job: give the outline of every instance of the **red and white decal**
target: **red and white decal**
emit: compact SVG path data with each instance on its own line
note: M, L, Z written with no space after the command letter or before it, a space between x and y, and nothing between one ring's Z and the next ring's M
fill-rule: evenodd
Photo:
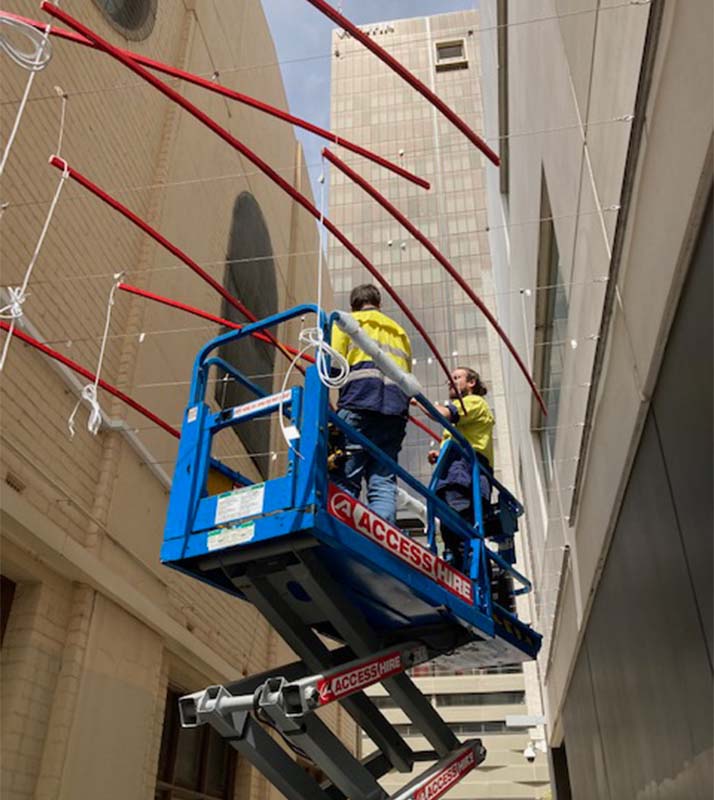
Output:
M353 497L330 483L328 491L328 511L331 515L390 552L468 604L473 605L473 587L471 581L444 561L372 512Z
M319 704L324 705L345 696L399 673L403 670L400 650L377 658L373 660L321 679L317 683L317 688L319 695Z
M239 406L234 407L232 413L232 419L235 420L259 410L265 409L271 406L279 404L280 402L285 403L291 399L291 391L288 390L281 393L266 396Z
M477 766L475 750L469 749L457 757L429 779L426 783L417 789L413 795L413 800L436 800L441 797L454 786L467 774Z

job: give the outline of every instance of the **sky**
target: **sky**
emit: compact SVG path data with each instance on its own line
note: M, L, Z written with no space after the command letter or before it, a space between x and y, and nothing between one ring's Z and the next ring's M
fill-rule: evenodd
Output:
M290 112L329 130L331 32L335 25L304 0L261 0L275 42L288 100ZM471 9L478 5L478 0L331 0L332 7L341 8L344 15L357 25ZM317 179L320 173L320 154L324 141L297 128L296 132L304 148L315 199L319 197Z

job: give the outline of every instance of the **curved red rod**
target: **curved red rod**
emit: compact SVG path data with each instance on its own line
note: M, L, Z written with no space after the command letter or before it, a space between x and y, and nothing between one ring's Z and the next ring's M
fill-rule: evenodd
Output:
M49 163L56 168L67 171L70 177L146 233L155 241L187 266L216 291L229 303L252 322L257 321L257 317L242 303L229 292L221 283L216 280L184 252L141 218L78 171L67 164L66 160L54 155L49 158ZM289 359L292 360L286 347L270 334L270 332L263 335Z
M149 58L141 54L126 50L120 50L124 55L137 63L167 75L175 77L253 108L301 128L369 160L411 182L428 190L431 184L426 180L361 146L343 138L332 132L250 96L246 95L194 74ZM87 38L71 31L53 27L50 31L50 35L95 49L94 43ZM0 11L0 16L19 21L43 31L46 26L38 21L5 11Z
M441 440L441 436L432 430L425 424L416 418L412 415L409 415L408 420L418 427L423 431L428 434L431 438L437 441Z
M154 75L125 55L119 50L65 12L46 0L43 0L41 7L50 15L57 18L93 42L97 48L106 52L183 108L243 155L280 188L288 194L316 219L321 221L325 228L361 263L380 284L402 310L427 344L446 375L451 385L456 389L451 376L451 372L429 335L405 303L384 277L354 244L327 217L323 217L320 212L308 198L298 191L253 151L217 123L204 112Z
M347 31L365 47L374 54L424 97L480 150L494 165L499 166L500 158L479 135L474 131L442 100L421 81L408 70L396 59L339 12L323 0L306 0L313 6L336 24Z
M118 289L177 309L232 329L239 330L243 328L242 324L233 322L229 320L173 299L165 297L135 286L124 283L118 283ZM253 332L251 336L264 342L272 344L270 337L260 332ZM284 343L285 350L294 356L300 355L300 351ZM314 364L315 359L307 354L301 354L302 359Z
M37 349L92 382L96 381L96 375L67 357L16 328L12 330L10 324L0 319L0 329L4 330L9 335L15 336L27 344ZM100 378L98 385L106 391L119 399L166 431L176 438L180 438L180 432L168 423L141 404L114 386Z
M529 384L543 412L547 416L547 409L539 391L533 379L514 346L505 332L483 301L440 251L436 247L414 224L368 182L325 147L323 154L327 160L339 169L366 192L413 235L445 269L481 311L494 328L514 358Z
M243 326L186 304L125 283L121 283L117 285L120 290L140 296L186 312L210 321L235 329L240 330ZM408 420L435 439L440 439L438 435L419 420L410 415ZM315 362L314 357L303 353L302 358L311 363ZM257 332L251 335L265 341L270 341L267 337ZM296 355L300 352L296 349L285 345L286 349Z

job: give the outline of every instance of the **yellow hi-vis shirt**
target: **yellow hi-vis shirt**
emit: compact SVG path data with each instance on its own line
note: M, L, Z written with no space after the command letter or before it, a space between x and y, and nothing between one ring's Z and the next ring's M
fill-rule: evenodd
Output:
M477 452L482 453L488 460L493 470L494 462L492 432L495 422L493 414L486 400L480 395L469 394L462 396L466 412L462 408L461 402L457 399L449 401L447 407L452 413L452 423ZM450 432L444 431L442 439L442 444L452 437Z
M338 406L344 408L371 410L387 415L406 415L408 408L408 398L396 384L382 373L367 354L354 344L348 335L333 324L331 346L347 360L350 370L346 384L341 388ZM375 309L352 312L363 331L380 346L399 368L406 372L411 372L411 347L409 339L403 328L391 318Z

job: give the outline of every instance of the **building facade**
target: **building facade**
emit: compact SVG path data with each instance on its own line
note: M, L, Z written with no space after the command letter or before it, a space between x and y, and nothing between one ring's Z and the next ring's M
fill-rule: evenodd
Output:
M491 307L494 300L487 228L485 184L488 170L484 156L418 94L342 30L333 31L331 125L335 133L358 142L432 182L428 192L376 166L343 153L338 153L426 234ZM490 389L487 398L496 414L495 473L508 487L514 484L497 341L480 312L431 255L365 193L335 168L330 170L330 216L392 284L429 333L451 369L464 365L477 369ZM548 769L543 755L532 765L522 755L534 731L506 727L506 715L539 713L538 684L533 665L494 675L467 669L459 675L445 662L417 674L417 682L461 737L480 736L489 752L485 765L448 794L451 798L541 798L548 790ZM479 15L475 12L460 12L429 17L380 22L362 28L451 106L474 130L481 130ZM402 323L411 337L414 370L428 397L443 403L448 395L445 376L420 337L383 291L383 310ZM367 271L336 245L328 254L337 307L348 309L350 288L372 280ZM438 443L410 424L399 463L426 483L431 470L425 457ZM388 696L378 698L387 715L409 735L407 720L399 709L391 710ZM383 783L392 792L407 781L404 775L390 775ZM427 743L411 735L409 745L423 750ZM519 605L520 616L529 619L528 600Z
M260 671L293 658L254 608L159 565L159 553L176 439L100 389L104 423L96 437L87 432L87 405L80 405L73 439L66 428L84 380L13 338L0 379L2 406L2 651L2 796L9 799L85 799L273 798L266 781L206 730L188 731L177 726L177 695ZM317 232L313 221L246 160L110 57L54 38L51 62L36 78L0 186L3 307L8 303L7 289L21 285L61 174L46 163L58 146L63 92L67 97L61 156L180 247L259 316L309 300L316 277ZM234 313L211 288L125 219L70 180L64 188L34 270L17 327L95 372L110 291L118 272L125 282L226 317ZM61 6L116 45L211 78L285 108L286 102L276 57L260 3L201 0L186 2L69 0ZM219 326L120 291L116 294L101 375L176 428L181 425L194 355L202 344L220 332ZM289 126L194 87L181 86L184 94L275 166L293 186L310 193L304 159ZM254 480L281 466L284 444L270 424L258 422L242 440L231 433L216 442L221 458ZM2 141L5 146L29 74L2 54ZM249 372L268 389L281 380L288 362L272 352L256 349L248 355ZM327 720L347 743L356 744L352 721L337 710ZM211 395L215 407L226 402L234 387L220 382ZM3 9L20 14L34 13L25 2L10 0ZM278 330L281 339L294 342L296 329Z
M481 3L484 105L487 139L498 146L505 168L487 178L490 240L499 319L525 355L546 400L548 417L539 412L524 383L504 354L503 368L514 463L528 512L531 571L536 587L536 626L545 636L539 664L558 799L703 798L712 794L712 498L712 8L709 2L584 3L550 0L528 3L487 0Z

